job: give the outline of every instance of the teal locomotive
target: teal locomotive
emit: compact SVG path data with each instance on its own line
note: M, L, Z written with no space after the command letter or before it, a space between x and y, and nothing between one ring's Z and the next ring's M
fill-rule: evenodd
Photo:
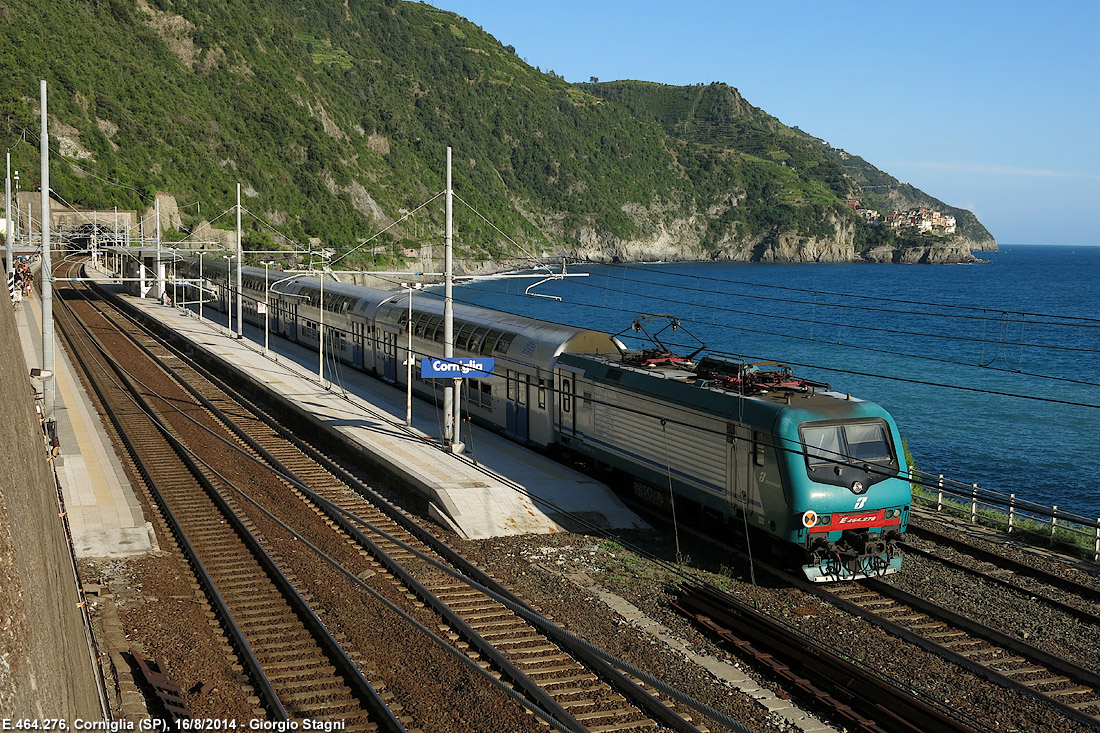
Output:
M821 582L887 574L898 571L902 561L894 546L907 526L911 497L909 483L899 475L907 471L897 428L889 413L878 405L829 390L828 385L794 377L782 364L754 364L708 357L699 361L658 359L627 351L617 357L565 354L559 356L559 384L574 393L574 408L559 426L559 439L565 449L588 456L632 477L634 491L641 497L666 506L670 492L730 521L729 529L740 532L744 525L802 550L802 570L808 579Z

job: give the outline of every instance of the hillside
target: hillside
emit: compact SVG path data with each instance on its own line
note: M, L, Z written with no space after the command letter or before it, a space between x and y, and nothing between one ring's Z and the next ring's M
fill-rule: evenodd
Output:
M343 253L374 237L346 262L349 267L422 268L429 251L439 258L443 221L441 201L424 205L444 187L445 147L454 149L456 250L468 269L503 269L522 265L532 257L570 256L601 261L642 259L837 260L937 261L967 259L972 241L879 238L842 202L871 179L821 154L811 160L792 141L813 139L770 121L789 158L761 143L761 130L720 105L745 104L737 94L714 95L715 110L681 120L659 93L647 108L621 83L617 98L606 85L575 85L528 65L472 22L425 4L384 0L279 3L271 0L102 0L86 3L9 0L0 11L0 70L7 82L0 94L0 121L24 190L37 187L38 78L48 80L52 152L51 186L64 200L86 207L146 208L159 190L176 196L185 231L206 222L229 229L237 182L242 184L249 247L305 245L314 237ZM415 215L374 236L413 210Z
M700 145L732 150L797 171L804 177L822 182L840 199L858 199L864 208L884 211L929 208L951 214L958 219L958 235L974 250L996 251L996 242L971 212L951 206L908 184L904 184L859 157L837 148L794 127L789 127L746 101L735 88L719 83L683 87L635 81L617 81L577 85L593 93L626 106L638 117L658 122L668 134Z

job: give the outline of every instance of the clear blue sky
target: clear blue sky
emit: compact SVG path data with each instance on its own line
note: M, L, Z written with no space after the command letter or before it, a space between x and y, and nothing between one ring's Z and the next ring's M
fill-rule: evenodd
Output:
M908 3L718 0L565 0L432 0L432 4L470 19L542 71L552 70L570 81L637 79L679 85L719 81L738 88L748 101L785 122L862 157L892 175L952 205L972 210L1000 243L1100 245L1100 0L974 1Z

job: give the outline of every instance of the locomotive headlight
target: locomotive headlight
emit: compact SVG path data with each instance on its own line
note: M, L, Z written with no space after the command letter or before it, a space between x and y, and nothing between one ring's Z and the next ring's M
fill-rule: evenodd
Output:
M830 515L819 515L816 522L817 526L826 526L830 524L832 519Z
M852 483L851 488L852 492L856 494L862 494L865 490L864 484L860 481L856 481Z

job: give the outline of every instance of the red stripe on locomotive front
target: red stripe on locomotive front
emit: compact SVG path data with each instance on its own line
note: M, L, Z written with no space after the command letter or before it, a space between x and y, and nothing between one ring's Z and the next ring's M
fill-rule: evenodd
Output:
M870 527L893 526L901 525L901 518L885 519L885 508L874 512L856 512L848 514L833 514L829 525L816 525L808 529L811 533L820 532L831 532L852 529L858 529Z

